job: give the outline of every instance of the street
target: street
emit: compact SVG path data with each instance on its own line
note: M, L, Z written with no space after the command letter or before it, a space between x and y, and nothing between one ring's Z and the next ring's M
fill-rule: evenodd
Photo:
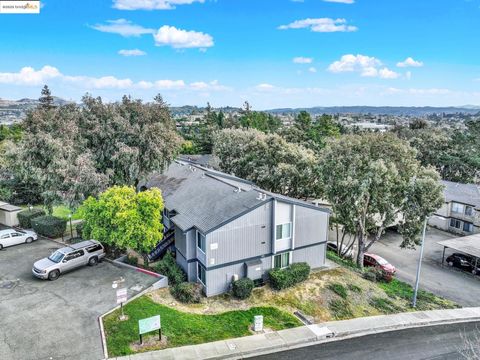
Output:
M457 236L432 228L428 228L426 238L424 253L424 258L422 264L420 283L420 288L449 299L455 301L463 306L478 306L478 300L480 297L480 276L476 276L445 265L441 266L443 247L436 243L439 241L456 237ZM418 246L416 250L402 249L399 247L401 242L401 236L397 233L393 231L389 231L376 243L371 248L369 252L375 253L383 257L397 268L397 277L401 280L406 281L413 286L415 282L417 265L420 251ZM454 251L447 249L444 257L446 257Z
M57 360L62 359L91 360L104 358L97 317L116 306L115 292L112 288L112 281L121 277L125 277L129 298L152 284L156 279L147 275L127 269L116 267L105 261L93 267L84 267L62 275L57 281L40 280L32 276L31 271L34 261L49 255L53 250L63 247L59 244L48 240L39 240L30 244L24 244L6 248L0 252L0 360Z
M441 325L436 326L415 328L389 332L327 343L254 357L263 360L288 360L293 359L312 360L316 359L327 360L357 360L361 359L378 360L388 359L393 360L424 360L428 359L443 360L478 359L480 355L480 345L477 341L480 333L480 323L465 323L463 324ZM474 349L474 354L469 353L470 357L464 357L461 353L470 341L475 342Z

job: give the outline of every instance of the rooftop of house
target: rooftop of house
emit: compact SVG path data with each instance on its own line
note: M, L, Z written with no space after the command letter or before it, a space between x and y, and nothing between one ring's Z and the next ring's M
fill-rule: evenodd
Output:
M446 202L450 202L452 201L461 203L471 205L480 210L480 190L478 186L474 184L467 184L459 183L448 181L442 181L442 183L445 187L444 192Z
M207 233L243 214L273 199L308 207L321 211L330 213L328 209L315 206L311 203L262 190L252 183L243 179L201 166L188 161L178 160L169 166L164 173L152 176L144 186L147 188L156 187L161 189L166 209L176 214L171 219L181 230L186 231L194 227L203 233Z

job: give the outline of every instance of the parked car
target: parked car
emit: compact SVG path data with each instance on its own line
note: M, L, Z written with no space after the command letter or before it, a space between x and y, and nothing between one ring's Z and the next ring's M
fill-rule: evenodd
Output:
M353 255L353 250L351 247L350 249L344 244L339 244L341 247L341 253L344 258L353 259L354 253ZM335 241L328 241L327 244L327 249L335 252L336 254L338 250L337 242Z
M37 240L38 238L37 234L33 231L25 230L5 229L0 231L0 250L7 247L24 243L30 243Z
M454 253L447 257L446 260L447 264L452 267L456 267L474 274L480 274L480 260L478 263L476 268L475 265L475 258L469 255L464 254L460 253Z
M364 256L364 266L369 267L374 267L382 271L384 275L385 280L389 280L388 281L392 279L396 272L396 268L391 264L383 258L378 255L370 253L365 253Z
M32 270L33 275L41 279L56 280L62 274L82 266L88 265L92 266L97 265L99 261L105 257L105 251L103 246L98 241L92 240L88 240L59 249L52 253L48 258L44 258L34 263Z

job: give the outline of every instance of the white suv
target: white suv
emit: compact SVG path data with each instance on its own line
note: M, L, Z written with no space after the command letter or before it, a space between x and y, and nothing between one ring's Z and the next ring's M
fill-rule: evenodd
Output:
M57 250L47 258L44 258L34 263L32 270L33 275L41 279L56 280L62 274L66 272L82 266L88 265L92 266L97 265L100 260L105 257L105 252L103 246L98 241L92 240L87 240Z

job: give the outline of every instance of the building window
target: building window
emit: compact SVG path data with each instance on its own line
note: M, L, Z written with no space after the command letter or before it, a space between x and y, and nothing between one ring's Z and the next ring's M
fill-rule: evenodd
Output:
M198 262L197 263L197 276L199 281L204 285L206 285L206 272L204 267Z
M206 241L205 236L201 234L201 233L197 231L197 246L204 254L206 250Z
M472 206L465 206L465 215L468 216L473 216L474 214L474 210Z
M454 228L460 229L461 227L461 221L456 219L453 219L453 217L450 221L450 226Z
M285 224L277 225L276 228L276 240L287 239L291 237L291 223L287 223Z
M291 253L287 252L285 253L284 253L277 255L274 256L274 268L284 268L290 265L290 254Z
M454 202L452 202L452 212L461 213L459 214L464 214L465 206L462 204Z
M463 231L466 232L473 232L473 225L472 223L464 222L463 225Z

